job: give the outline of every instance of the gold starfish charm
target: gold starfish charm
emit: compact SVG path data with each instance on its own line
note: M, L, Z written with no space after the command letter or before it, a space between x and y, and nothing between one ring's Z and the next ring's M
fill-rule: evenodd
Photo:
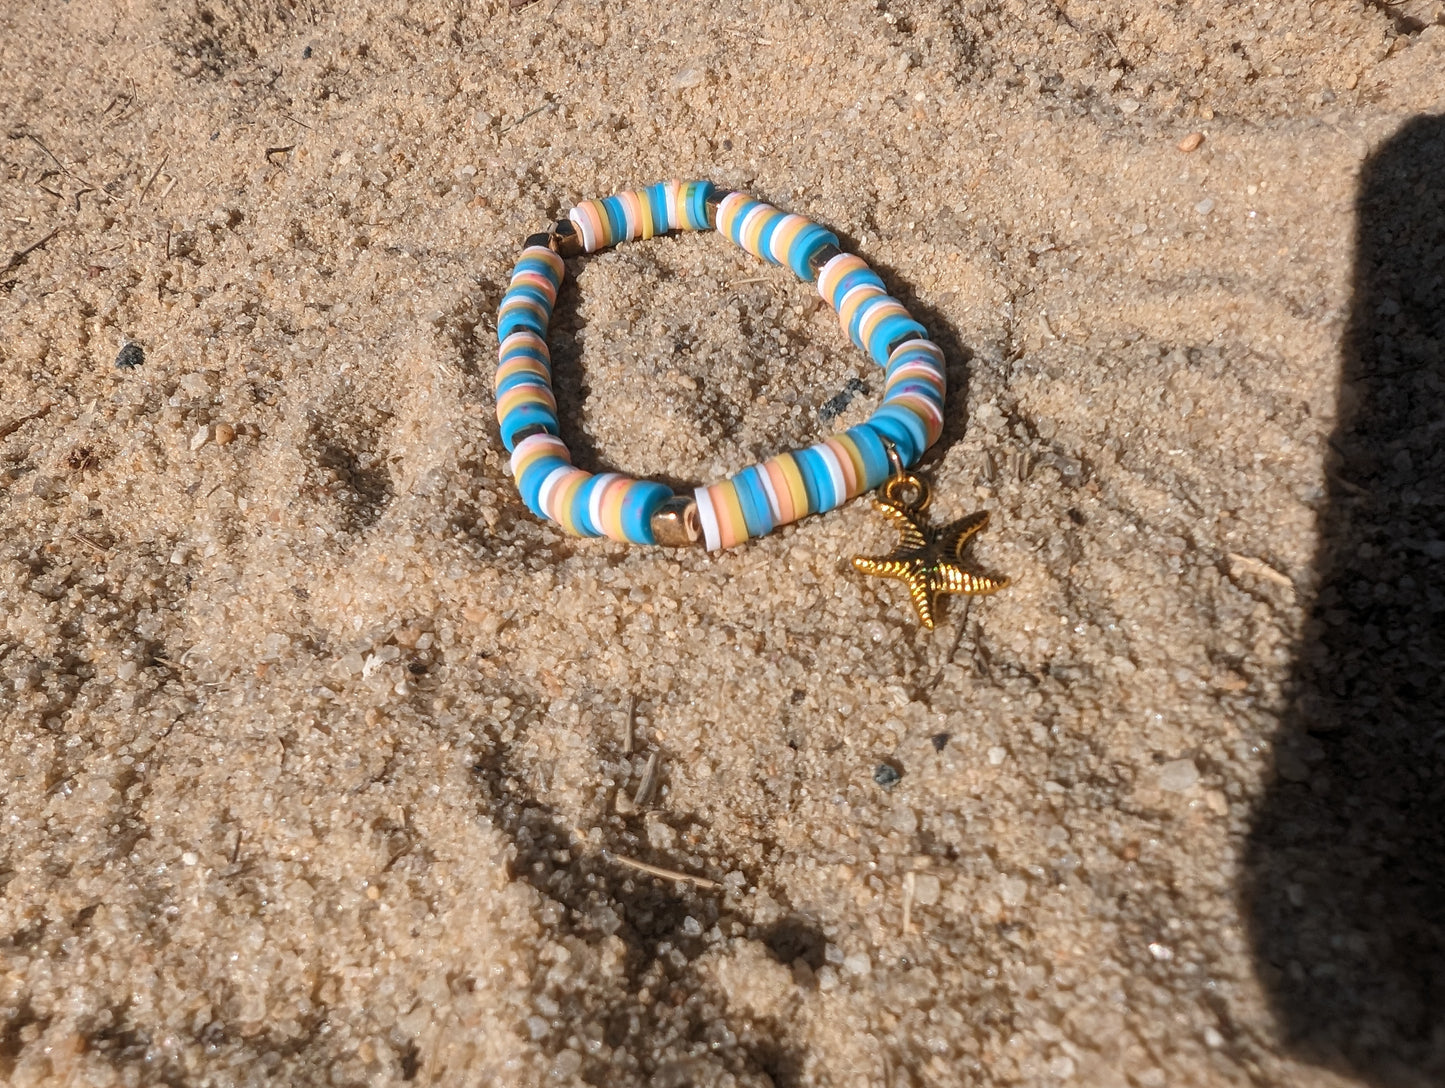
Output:
M854 556L853 565L863 573L898 579L906 583L913 603L923 625L931 630L935 625L934 615L938 596L945 594L979 595L992 593L1008 586L1008 578L996 579L972 573L961 566L961 552L970 539L988 523L988 511L983 511L967 516L941 529L934 530L921 523L920 516L932 499L927 483L910 473L892 476L881 488L882 497L876 500L877 508L897 526L902 538L895 550L886 557ZM910 490L914 496L911 500L905 497Z

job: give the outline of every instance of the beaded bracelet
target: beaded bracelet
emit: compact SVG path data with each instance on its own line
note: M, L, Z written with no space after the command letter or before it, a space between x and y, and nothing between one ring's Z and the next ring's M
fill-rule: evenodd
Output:
M892 556L854 559L859 570L905 580L924 625L933 627L933 604L939 593L989 593L1007 582L971 574L956 563L963 546L987 519L980 514L937 532L918 522L928 502L928 488L908 471L942 433L945 389L944 355L860 257L841 251L836 235L800 216L704 181L671 181L579 204L549 232L529 235L499 308L499 363L495 381L497 419L524 505L575 535L675 547L700 542L709 550L727 549L812 513L828 511L872 489L884 488L877 505L898 524L904 539ZM672 231L714 229L754 255L791 269L800 280L813 283L836 312L848 337L886 370L883 402L870 419L805 449L783 453L684 496L657 482L575 468L560 434L546 334L565 267L563 259Z

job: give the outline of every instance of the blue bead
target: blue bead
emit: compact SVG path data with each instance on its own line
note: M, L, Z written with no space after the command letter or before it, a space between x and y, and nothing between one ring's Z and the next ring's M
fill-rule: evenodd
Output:
M674 495L672 490L665 485L651 481L640 481L628 490L623 500L621 516L622 529L629 542L650 545L655 543L651 526L651 519L659 507Z
M561 277L557 272L554 266L542 258L523 256L516 264L514 268L514 274L525 271L538 273L546 277L555 287L560 284Z
M838 497L835 493L832 479L822 455L812 447L797 451L794 455L802 476L809 503L809 513L817 513L832 509L838 505Z
M626 216L620 199L615 196L610 196L603 199L602 205L608 224L608 236L614 244L626 239Z
M698 230L706 229L707 225L706 200L713 187L711 182L706 180L701 180L691 183L692 189L688 203L691 228Z
M590 500L593 491L602 477L593 476L578 487L574 494L570 506L570 520L581 536L596 537L602 535L600 530L592 521L590 515Z
M733 218L728 232L728 236L732 242L740 247L742 246L741 235L741 230L747 216L760 202L748 198L742 201Z
M888 392L885 398L884 403L894 400L906 394L913 394L923 397L942 408L943 404L936 387L921 379L908 379L894 385Z
M504 295L502 301L503 306L510 299L517 297L529 298L539 304L545 312L550 313L552 309L552 301L541 289L530 284L525 283L510 286Z
M545 337L551 312L551 308L545 296L535 288L515 287L508 291L503 300L504 305L508 298L521 296L534 298L543 304L543 313L539 314L529 309L510 310L499 319L497 329L499 340L521 329L529 330Z
M525 427L537 424L542 425L550 434L560 435L560 427L555 413L544 404L521 404L512 409L500 424L501 434L505 448L510 452L515 448L515 434Z
M646 188L647 195L654 225L654 232L659 235L667 233L671 228L667 213L666 192L665 183L658 183Z
M534 373L525 371L509 375L496 384L495 394L499 398L508 391L519 386L533 386L550 389L550 383L543 377Z
M931 369L942 374L943 369L935 352L930 349L934 346L927 339L910 341L907 346L898 351L897 355L889 360L885 370L886 377L890 378L897 369L906 364L921 361Z
M548 475L557 468L567 466L568 462L559 457L551 456L532 463L521 475L517 482L518 489L524 503L530 511L541 517L546 517L546 513L540 508L539 501L540 490Z
M846 293L854 287L863 284L870 284L882 293L887 291L881 279L869 268L854 269L842 277L835 286L833 298L828 300L835 310L840 308L841 301Z
M771 506L761 482L762 468L753 464L736 475L733 480L743 513L748 536L753 538L765 535L774 527Z
M546 335L547 325L537 314L527 311L512 311L498 321L498 335L501 340L518 331L530 331L542 336Z
M905 467L912 467L926 448L927 436L923 422L911 411L901 406L885 403L868 419L868 424L893 443Z
M799 234L795 240L790 255L790 266L795 275L804 282L812 282L816 278L809 263L814 254L825 245L839 246L839 240L833 233L815 224L809 223Z
M763 258L771 263L778 264L770 250L770 241L778 226L783 221L784 215L780 212L774 211L769 214L758 236L758 252Z
M864 423L849 428L845 433L851 437L863 457L865 473L865 481L863 490L872 490L880 486L892 473L892 466L888 458L886 448L879 433L868 424Z
M926 328L907 314L893 314L886 318L875 326L868 347L869 355L881 366L886 366L889 360L889 347L902 336L909 332L915 332L926 335Z
M861 338L861 327L864 319L871 309L890 300L888 295L873 295L864 300L856 309L848 327L848 334L851 341L857 346L866 350Z

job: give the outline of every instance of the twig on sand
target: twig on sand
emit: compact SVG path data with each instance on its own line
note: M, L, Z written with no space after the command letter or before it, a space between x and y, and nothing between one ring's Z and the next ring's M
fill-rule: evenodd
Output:
M641 780L634 795L633 802L634 806L640 808L649 800L657 781L660 758L659 753L653 752L649 757L644 769Z
M78 532L72 530L70 533L71 538L82 544L103 555L110 555L110 549L89 539Z
M1226 554L1232 564L1239 566L1251 571L1261 577L1276 584L1293 589L1295 584L1289 577L1256 557L1231 552Z
M35 411L23 416L17 417L0 425L0 439L7 437L26 423L36 419L42 418L52 410L54 403L50 403Z
M552 102L548 102L529 111L510 124L500 130L503 134L516 128L528 120L537 115L555 108L556 103Z
M913 871L909 871L903 876L902 895L902 932L906 937L911 931L911 916L916 884L916 875Z
M723 885L711 879L656 865L608 850L604 847L600 852L604 859L662 879L684 882L705 890L718 889ZM589 844L589 835L580 828L574 827L571 832L583 845Z
M161 160L142 189L137 204L143 203L152 186L168 160L168 154Z
M602 855L626 867L664 879L685 882L701 889L709 890L721 887L719 883L710 879L647 863L627 856L604 850Z
M47 235L24 249L16 251L9 259L4 267L0 269L0 275L4 275L17 268L27 259L29 255L44 246L58 234L61 228L57 226ZM49 411L48 406L44 411Z
M630 697L624 728L623 745L623 754L631 755L634 750L635 740L635 716L637 700L635 694Z
M39 137L24 129L8 132L9 139L28 139L41 149L57 166L67 176L93 191L99 192L102 198L108 203L111 199L108 193L85 178L73 172L51 151Z

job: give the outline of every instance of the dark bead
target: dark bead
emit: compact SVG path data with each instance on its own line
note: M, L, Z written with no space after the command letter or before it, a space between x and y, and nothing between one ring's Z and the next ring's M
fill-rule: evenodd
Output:
M551 234L547 232L539 232L527 236L523 244L523 248L530 248L535 246L550 247Z
M843 252L837 247L831 244L825 244L809 257L809 266L815 277L819 274L825 265L831 260Z
M892 354L900 345L911 340L923 340L927 338L915 331L910 331L903 334L888 344L887 354L890 358Z

